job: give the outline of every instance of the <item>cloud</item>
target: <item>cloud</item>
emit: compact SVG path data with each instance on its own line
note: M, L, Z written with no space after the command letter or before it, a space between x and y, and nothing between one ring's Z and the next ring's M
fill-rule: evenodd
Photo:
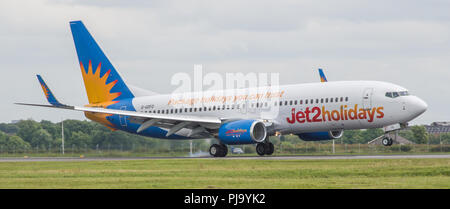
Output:
M20 118L60 120L62 116L66 117L85 118L82 114L13 106L12 102L45 102L34 75L40 72L61 101L80 105L87 102L68 22L72 20L82 20L116 67L129 82L141 87L163 93L169 93L177 87L170 86L170 78L176 72L186 72L192 74L194 64L203 64L206 72L217 72L224 75L228 72L280 72L281 83L291 84L317 81L316 67L324 67L329 80L384 80L402 85L427 101L430 110L414 122L427 123L437 120L448 120L445 116L450 114L450 110L444 107L450 100L444 96L450 93L447 82L450 75L450 17L448 1L360 1L296 1L292 0L280 1L146 1L142 0L118 1L85 0L81 1L30 0L20 1L5 0L0 2L0 69L8 74L0 78L0 92L6 99L0 105L4 122ZM429 85L419 85L429 81Z

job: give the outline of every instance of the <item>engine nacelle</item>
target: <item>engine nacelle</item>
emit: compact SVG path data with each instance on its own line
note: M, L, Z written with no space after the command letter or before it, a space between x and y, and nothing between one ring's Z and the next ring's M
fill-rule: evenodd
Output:
M299 137L300 138L305 141L315 141L324 140L337 139L343 136L343 130L331 130L333 131L321 132L317 132L305 133L297 134Z
M263 122L255 120L237 120L239 121L234 121L222 124L220 128L219 127L218 137L222 143L235 145L240 144L252 144L264 141L267 135L267 131L265 126Z

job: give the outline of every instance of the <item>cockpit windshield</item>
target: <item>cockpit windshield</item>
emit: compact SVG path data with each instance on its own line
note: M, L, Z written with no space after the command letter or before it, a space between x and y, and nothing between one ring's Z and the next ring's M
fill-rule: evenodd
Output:
M399 92L386 92L385 96L391 98L395 98L401 96L407 96L409 95L408 91L401 91Z
M409 95L408 91L400 91L402 92L398 92L400 96L408 96Z

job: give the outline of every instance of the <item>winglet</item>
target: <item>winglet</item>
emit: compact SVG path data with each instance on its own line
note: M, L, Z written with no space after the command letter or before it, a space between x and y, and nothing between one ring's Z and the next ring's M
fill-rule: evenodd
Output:
M44 81L40 75L37 75L37 77L39 81L43 91L48 101L51 105L60 107L61 106L67 106L65 105L60 103L55 97Z
M320 78L321 82L327 82L327 80L324 74L322 69L321 68L317 69L319 70Z

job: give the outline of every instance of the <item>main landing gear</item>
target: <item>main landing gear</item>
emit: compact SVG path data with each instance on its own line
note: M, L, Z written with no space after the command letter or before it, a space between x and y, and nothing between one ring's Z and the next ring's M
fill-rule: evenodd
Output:
M258 143L256 147L256 151L258 155L262 156L267 155L272 155L274 152L274 147L273 143L269 142L265 142L261 143ZM226 145L224 144L212 144L209 150L210 155L214 157L224 157L227 155L228 151L228 149Z
M381 143L385 146L391 146L393 143L393 139L387 136L386 136L382 139Z
M226 145L224 144L212 144L209 150L211 156L218 157L225 157L227 154L228 153L228 149Z
M267 137L264 141L257 143L256 147L256 151L258 155L262 156L267 155L272 155L274 152L274 145L267 139L269 139L268 135ZM216 157L224 157L227 155L228 151L227 145L223 144L224 143L219 142L219 144L214 144L210 146L209 152L211 156Z
M256 150L257 154L261 156L266 155L272 155L274 151L274 147L273 143L269 142L266 142L262 143L258 143L256 147Z

